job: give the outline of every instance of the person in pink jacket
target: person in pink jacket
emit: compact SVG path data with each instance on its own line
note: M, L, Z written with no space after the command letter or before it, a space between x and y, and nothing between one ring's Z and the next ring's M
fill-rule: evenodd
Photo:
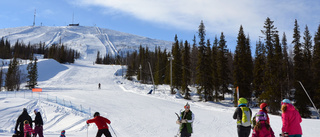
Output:
M300 125L300 124L302 121L302 119L299 113L296 109L291 103L290 100L286 99L284 99L281 104L282 104L281 108L282 112L282 135L283 137L286 132L289 136L290 137L301 137L302 135L302 129Z
M252 137L275 137L274 133L271 127L268 122L267 123L268 118L266 113L262 111L260 111L256 114L256 118L255 121L257 122L253 129Z

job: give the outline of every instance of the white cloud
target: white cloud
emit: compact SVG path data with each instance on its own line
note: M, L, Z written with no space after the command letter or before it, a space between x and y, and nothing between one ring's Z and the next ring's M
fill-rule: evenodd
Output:
M301 30L304 29L305 24L318 26L320 17L319 10L320 12L320 2L317 1L286 0L281 1L275 0L262 1L258 0L253 1L251 0L229 0L225 1L219 0L145 0L78 0L80 5L105 7L112 11L112 10L133 16L141 20L162 24L164 24L181 29L192 30L196 30L201 20L204 21L207 31L215 33L219 35L222 31L226 34L237 36L240 25L243 25L245 33L249 33L252 36L257 36L262 35L260 31L263 27L265 19L269 17L273 20L276 27L278 27L280 31L284 31L287 33L287 37L290 37L287 32L292 31L293 28L294 18L301 22Z

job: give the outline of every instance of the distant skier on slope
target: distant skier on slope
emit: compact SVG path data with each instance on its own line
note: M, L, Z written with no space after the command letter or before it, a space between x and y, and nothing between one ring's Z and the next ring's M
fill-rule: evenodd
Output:
M234 113L233 118L237 120L237 127L238 137L249 137L251 131L251 127L252 121L251 122L252 113L251 109L247 107L247 103L248 103L246 99L244 98L239 98L238 102L238 106Z
M95 112L94 114L94 118L89 120L87 120L87 124L91 123L95 123L96 124L98 128L98 133L97 131L96 137L101 137L103 133L106 137L112 137L110 131L109 133L108 125L106 125L111 123L111 121L110 120L99 115L101 114L99 112Z
M194 119L194 115L190 109L190 105L188 103L184 106L185 110L186 111L181 112L180 116L180 120L177 120L176 124L181 124L180 129L181 136L179 137L190 137L193 132L192 126Z
M66 137L65 134L65 130L62 130L61 133L60 137Z
M101 89L101 84L99 82L98 87L98 89Z

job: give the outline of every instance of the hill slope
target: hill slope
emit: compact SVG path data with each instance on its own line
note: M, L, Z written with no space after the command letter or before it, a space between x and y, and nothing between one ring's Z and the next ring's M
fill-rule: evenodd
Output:
M3 37L9 40L13 44L18 40L26 43L30 42L32 44L34 43L45 42L46 46L50 46L54 43L59 43L60 41L69 47L78 51L79 51L83 58L84 59L95 60L98 51L100 51L100 55L104 56L108 53L110 55L116 55L120 51L124 52L138 49L140 45L149 47L149 49L153 50L155 46L159 46L164 49L164 48L171 49L172 42L154 39L121 32L97 27L75 26L34 26L36 27L29 26L24 27L10 28L0 29L0 37Z
M87 136L87 128L85 122L88 118L92 118L93 112L98 111L104 116L111 120L112 129L110 131L114 136L113 128L118 137L172 137L178 132L178 125L175 123L176 119L175 112L179 112L188 101L191 106L191 110L195 115L195 120L193 124L194 130L193 136L200 137L233 137L237 136L236 121L231 118L235 109L230 100L226 100L220 103L191 101L185 100L175 95L171 95L169 86L159 86L154 94L149 95L145 94L151 89L151 85L145 85L125 80L121 76L120 66L106 65L92 65L91 61L78 60L75 64L69 65L64 65L52 63L53 60L43 60L39 62L39 67L48 62L53 65L44 72L50 73L53 71L54 75L41 75L43 81L39 81L39 87L43 88L43 93L33 93L27 90L23 90L17 93L11 92L4 92L0 93L0 132L0 137L9 137L12 135L16 119L21 113L23 107L28 108L31 117L34 118L34 114L31 111L36 108L40 108L44 121L44 133L46 137L57 137L62 129L66 130L67 137L83 137ZM313 119L303 119L302 125L304 136L313 137L320 135L319 125L320 121ZM269 115L271 124L276 136L280 133L281 127L281 116ZM91 124L88 129L88 136L95 136L97 129L95 125ZM102 85L100 91L98 88L98 82ZM253 113L257 112L258 108L253 108ZM61 70L58 73L52 70L55 69ZM72 103L72 107L68 106L69 102ZM87 113L88 107L91 113ZM75 109L81 106L82 109Z

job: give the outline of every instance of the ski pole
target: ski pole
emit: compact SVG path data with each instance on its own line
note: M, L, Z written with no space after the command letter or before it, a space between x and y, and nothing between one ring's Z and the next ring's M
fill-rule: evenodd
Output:
M318 114L320 118L320 115L317 108L315 106L309 95L303 85L300 81L298 81L304 90L306 94L311 102L314 108Z
M89 124L87 124L87 137L88 137L88 128Z
M117 136L114 130L111 125L110 123L110 126L112 130L116 137L117 137Z

